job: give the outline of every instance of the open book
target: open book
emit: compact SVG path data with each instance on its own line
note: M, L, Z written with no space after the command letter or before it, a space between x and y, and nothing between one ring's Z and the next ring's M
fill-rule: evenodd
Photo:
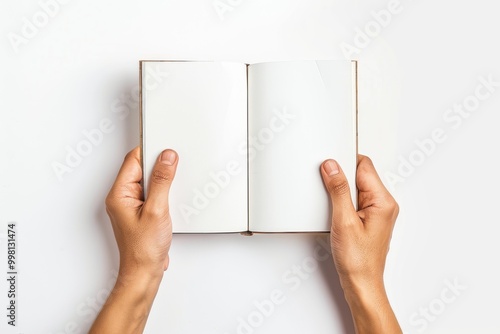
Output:
M249 64L230 62L167 61L140 61L141 103L141 136L144 192L147 197L149 179L155 162L162 149L173 148L179 155L178 169L170 191L170 210L174 233L281 232L328 232L330 228L330 202L321 179L320 166L326 158L334 158L340 163L350 183L353 202L357 203L355 180L357 149L357 67L356 61L334 60L316 61L290 61Z

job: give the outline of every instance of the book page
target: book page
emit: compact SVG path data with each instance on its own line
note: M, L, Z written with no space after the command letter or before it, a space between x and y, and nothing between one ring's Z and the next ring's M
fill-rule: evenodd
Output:
M146 195L152 168L161 151L167 148L175 149L179 156L177 172L170 191L170 212L172 219L174 233L238 232L247 230L247 162L245 152L239 152L239 147L246 144L247 128L246 65L241 63L209 62L160 62L146 61L142 63L142 114L144 177ZM151 80L151 76L156 76L162 80Z
M334 158L339 162L348 179L351 189L352 197L356 204L356 189L354 181L356 165L356 112L353 97L353 66L351 61L291 61L251 64L248 71L249 123L249 218L250 230L258 232L295 232L330 231L330 201L321 179L320 170L321 163L328 158Z

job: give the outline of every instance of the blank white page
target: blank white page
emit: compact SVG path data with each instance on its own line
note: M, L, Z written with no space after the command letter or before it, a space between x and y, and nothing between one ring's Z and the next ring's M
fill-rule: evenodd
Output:
M353 201L357 200L354 180L356 167L356 111L353 97L354 83L352 61L291 61L251 64L248 71L249 121L249 222L251 231L269 232L330 231L329 213L330 202L320 176L320 165L326 158L334 158L339 162L347 177L351 188Z
M174 232L198 233L209 232L238 232L247 230L247 166L246 155L237 149L246 143L247 128L246 65L241 63L209 62L159 62L147 61L142 63L142 92L144 184L147 191L152 168L161 151L167 148L175 149L179 155L177 173L170 191L170 209Z

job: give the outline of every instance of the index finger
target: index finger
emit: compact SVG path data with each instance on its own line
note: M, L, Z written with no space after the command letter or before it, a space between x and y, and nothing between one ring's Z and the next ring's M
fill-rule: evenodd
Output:
M125 156L124 161L119 171L113 187L120 185L131 183L139 183L142 179L142 170L140 162L140 147L138 146L132 150Z
M356 184L359 192L384 192L388 193L388 191L385 187L376 170L371 159L369 157L359 154L358 155L357 167L356 180Z

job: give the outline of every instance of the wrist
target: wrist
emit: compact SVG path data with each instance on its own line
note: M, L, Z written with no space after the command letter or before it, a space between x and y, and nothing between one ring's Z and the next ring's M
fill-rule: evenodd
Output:
M382 303L387 301L387 298L384 283L382 278L364 279L357 279L350 278L348 279L341 279L341 283L346 300L351 307L365 308L367 309L378 306Z
M114 298L122 302L126 301L123 305L135 305L135 310L138 313L130 316L139 318L148 312L159 288L163 275L163 270L161 274L148 271L131 271L120 268L118 276L112 293Z
M354 293L366 293L370 291L377 290L384 287L383 273L377 274L372 273L372 274L351 273L349 274L339 274L340 283L345 292Z
M162 276L157 274L153 275L148 271L138 270L132 271L128 268L120 267L119 273L114 287L104 306L89 333L142 333L147 318L159 287Z
M157 288L153 290L156 290L159 286L163 277L164 271L160 268L150 268L139 266L129 266L121 265L119 271L116 283L116 287L119 288L132 289L137 291L144 290L152 290L150 288Z
M154 281L162 278L165 270L163 263L159 263L158 261L154 261L141 259L137 259L131 256L121 255L120 256L120 261L119 274L128 279L136 278L144 280L149 279Z
M382 277L376 277L368 279L357 279L350 278L341 280L341 284L344 291L345 298L350 308L357 333L384 333L382 334L402 333L389 302Z

